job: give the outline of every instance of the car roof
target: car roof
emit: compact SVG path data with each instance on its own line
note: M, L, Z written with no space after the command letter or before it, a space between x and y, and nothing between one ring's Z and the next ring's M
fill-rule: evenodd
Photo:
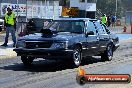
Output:
M60 21L58 20L62 20L66 21L64 20L69 21L97 21L97 19L85 18L59 18L55 19L52 19L56 21L56 20Z
M50 19L43 19L35 18L31 18L34 20L38 20L51 21L98 21L98 19L85 18L68 18L64 17L66 18L62 18Z

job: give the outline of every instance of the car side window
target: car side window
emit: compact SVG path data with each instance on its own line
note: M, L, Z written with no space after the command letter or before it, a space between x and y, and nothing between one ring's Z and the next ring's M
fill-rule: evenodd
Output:
M86 32L87 31L88 32L89 31L93 31L95 35L96 33L96 31L94 23L90 21L91 22L87 22Z
M103 29L104 34L108 34L104 25L100 25L102 26L102 31Z
M102 25L103 24L99 24L101 23L97 21L96 23L95 21L95 24L97 28L99 34L106 34L106 30L105 29Z
M107 34L110 34L110 32L107 26L103 24L102 25L104 28Z
M75 22L75 25L79 25L83 27L84 29L84 22Z

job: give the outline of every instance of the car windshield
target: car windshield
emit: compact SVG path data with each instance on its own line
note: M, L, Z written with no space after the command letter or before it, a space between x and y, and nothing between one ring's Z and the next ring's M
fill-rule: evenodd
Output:
M44 27L44 29L49 29L56 32L65 32L78 33L83 33L84 25L84 21L55 21L51 22L48 26Z

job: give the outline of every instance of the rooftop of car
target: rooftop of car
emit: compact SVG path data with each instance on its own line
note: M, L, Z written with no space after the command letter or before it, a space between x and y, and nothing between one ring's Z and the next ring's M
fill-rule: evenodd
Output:
M97 21L97 19L85 18L58 18L53 20L56 20L54 21L59 20L57 21L62 20L63 20L66 21L64 20L69 21Z
M61 18L51 19L45 19L33 18L33 20L39 21L37 20L50 21L99 21L97 19L85 18L71 18L63 17L65 18Z

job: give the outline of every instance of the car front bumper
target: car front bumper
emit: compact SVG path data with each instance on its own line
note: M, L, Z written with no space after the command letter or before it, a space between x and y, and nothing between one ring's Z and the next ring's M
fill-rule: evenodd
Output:
M62 58L66 59L71 58L72 54L73 54L73 50L60 50L46 49L31 49L21 48L17 48L12 51L15 51L17 54L17 56L29 56L38 58L53 59L62 59Z

